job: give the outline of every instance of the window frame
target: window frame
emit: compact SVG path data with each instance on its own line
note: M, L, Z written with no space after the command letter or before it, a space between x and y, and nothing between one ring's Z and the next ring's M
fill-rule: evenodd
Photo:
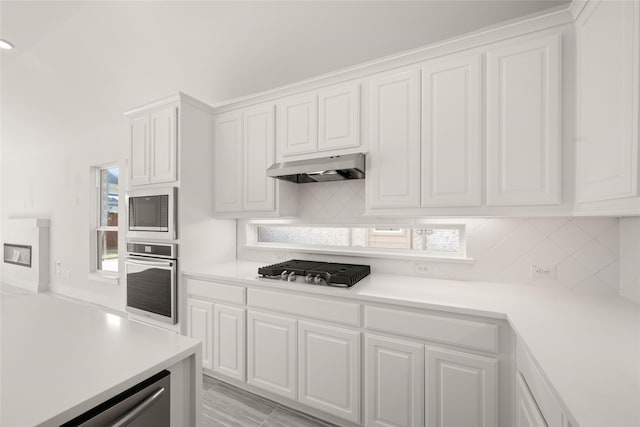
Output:
M120 262L118 261L118 272L98 269L100 252L98 246L98 234L102 231L115 231L118 235L118 258L120 258L120 239L119 226L105 226L101 225L101 190L100 186L101 182L101 174L104 169L117 168L119 172L119 177L118 184L119 188L118 207L118 214L120 214L120 173L121 169L117 162L108 163L92 166L90 171L91 181L92 202L90 236L89 242L90 246L89 279L111 284L119 284ZM120 224L120 217L117 222Z
M408 224L312 224L304 223L249 220L246 224L244 244L240 247L247 249L286 252L294 252L329 255L338 255L371 258L399 259L404 260L450 262L455 263L473 263L474 259L469 257L467 249L466 229L467 225L463 221L455 222L443 222L439 221ZM279 227L301 227L344 228L348 227L355 228L424 228L458 229L459 235L459 250L455 252L433 251L422 250L360 247L333 246L327 245L307 245L283 243L266 243L258 241L258 226Z

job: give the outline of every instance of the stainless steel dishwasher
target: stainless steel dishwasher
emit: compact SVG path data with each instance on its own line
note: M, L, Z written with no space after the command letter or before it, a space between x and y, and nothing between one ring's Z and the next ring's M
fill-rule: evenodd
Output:
M81 426L86 427L170 427L170 372L165 370L110 399L68 422L61 427Z

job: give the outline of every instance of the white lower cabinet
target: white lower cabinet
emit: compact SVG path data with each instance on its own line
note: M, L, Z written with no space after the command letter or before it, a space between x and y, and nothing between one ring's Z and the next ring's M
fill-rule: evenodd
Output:
M204 368L212 369L213 364L212 354L213 332L213 313L214 305L210 302L192 298L187 298L187 334L188 336L202 341L202 360Z
M424 426L424 344L400 339L367 334L365 340L365 411L366 426L404 427Z
M497 359L442 348L426 346L426 427L489 427L498 425L497 377L498 371L498 363Z
M297 396L296 359L297 350L296 329L296 319L284 316L263 313L249 310L247 314L247 382L252 385L282 396L295 400Z
M535 400L524 379L521 374L517 374L516 397L516 405L517 427L547 427L547 424L540 410L537 405Z
M219 304L215 304L213 312L213 371L241 381L245 381L245 310L243 309Z
M298 354L299 384L298 401L304 404L356 423L360 422L360 332L345 328L329 326L303 321L298 322L299 349Z

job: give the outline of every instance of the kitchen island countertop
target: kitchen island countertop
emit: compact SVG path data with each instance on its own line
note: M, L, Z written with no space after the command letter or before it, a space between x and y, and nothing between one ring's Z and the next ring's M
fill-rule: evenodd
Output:
M46 426L57 426L81 414L158 372L192 358L194 364L201 360L200 343L192 339L145 325L99 310L92 306L74 303L48 294L28 294L10 295L4 294L1 303L1 408L0 423L3 427ZM192 381L196 400L201 382L194 376ZM195 407L184 411L192 411Z
M640 427L640 305L618 296L608 296L521 285L451 280L373 273L349 289L309 285L300 280L291 283L257 277L257 269L263 264L254 262L237 261L188 269L185 275L247 286L262 287L343 298L452 312L507 320L519 338L528 348L533 358L561 401L581 427Z

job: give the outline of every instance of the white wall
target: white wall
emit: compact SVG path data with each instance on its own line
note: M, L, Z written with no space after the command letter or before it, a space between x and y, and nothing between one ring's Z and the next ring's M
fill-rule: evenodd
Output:
M564 2L517 1L343 2L25 2L4 1L0 4L2 35L17 47L11 52L1 52L1 217L3 226L9 216L43 216L51 218L51 281L54 289L114 307L124 306L124 288L88 280L91 200L89 174L90 166L117 161L122 169L126 167L127 124L121 112L180 90L212 103L281 85L467 32ZM55 261L61 262L62 275L55 276Z
M537 286L559 287L584 292L607 294L619 294L620 228L618 218L522 218L468 219L448 219L446 221L466 224L468 256L474 258L474 262L467 264L433 261L418 262L414 261L383 260L378 258L332 257L295 253L286 253L240 248L238 258L243 259L276 263L280 258L327 259L342 259L346 262L371 264L373 271L449 279L490 281ZM364 217L364 180L303 184L304 191L300 191L299 210L301 223L316 224L399 224L408 225L428 221L424 219L395 219ZM550 267L554 270L554 277L535 281L531 277L531 265ZM239 246L245 242L246 221L240 221L239 226ZM428 266L428 272L417 272L416 264Z

